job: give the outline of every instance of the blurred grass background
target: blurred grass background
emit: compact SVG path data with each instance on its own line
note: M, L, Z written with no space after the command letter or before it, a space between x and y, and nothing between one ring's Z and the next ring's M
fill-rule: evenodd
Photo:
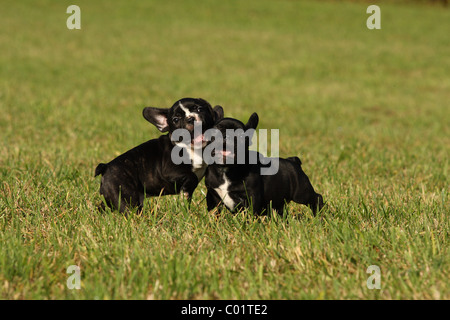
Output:
M42 1L4 1L1 6L0 32L0 193L1 227L0 298L285 298L449 298L448 219L448 184L450 73L450 13L444 6L380 1L382 30L367 30L367 2L305 1L151 1L76 1L81 9L81 30L66 29L68 1ZM116 214L99 216L97 211L99 180L92 177L96 163L108 161L139 143L158 136L158 131L140 116L144 106L168 107L181 97L200 97L224 107L225 114L245 121L255 110L260 116L259 128L280 129L280 156L299 156L316 190L322 193L329 205L323 219L310 217L308 210L294 203L289 206L292 216L283 222L225 214L217 220L206 213L203 181L195 194L195 204L189 213L179 205L176 196L149 200L143 217L124 218ZM65 269L73 263L83 266L83 290L70 292L65 286ZM382 266L383 288L380 292L367 290L365 269L373 263Z

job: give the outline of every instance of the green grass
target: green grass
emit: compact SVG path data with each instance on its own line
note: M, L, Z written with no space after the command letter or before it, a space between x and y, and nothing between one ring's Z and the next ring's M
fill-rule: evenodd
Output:
M77 1L82 13L82 30L70 31L66 27L68 1L11 1L2 6L0 24L0 282L0 299L425 299L450 299L449 208L448 187L450 72L450 11L436 6L381 4L382 30L366 29L366 3L349 3L301 1L180 1L167 2ZM158 136L158 131L141 117L143 106L168 107L181 97L200 97L224 107L225 114L245 121L254 110L260 115L260 128L280 129L280 156L299 156L316 190L322 194L329 205L320 217L312 217L309 209L291 202L287 217L255 218L248 211L234 215L224 212L218 218L206 211L204 181L196 191L189 210L174 196L148 199L142 215L99 214L95 209L100 200L99 179L92 176L97 163L108 161L139 143ZM66 288L68 266L81 266L81 291ZM366 285L369 265L381 267L381 290L369 290Z

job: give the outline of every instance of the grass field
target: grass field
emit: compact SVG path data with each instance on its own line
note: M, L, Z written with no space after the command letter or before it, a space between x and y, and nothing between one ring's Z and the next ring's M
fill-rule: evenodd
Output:
M441 7L409 4L393 5L381 3L381 30L366 29L367 3L312 1L159 1L47 1L10 1L0 7L0 299L450 299L449 206L448 179L450 135L450 10ZM286 217L256 218L249 211L233 215L224 211L218 218L206 211L204 182L196 189L190 210L175 196L148 199L143 214L125 217L117 213L97 213L99 179L93 177L95 166L159 134L141 115L144 106L168 107L181 97L201 97L224 108L225 115L245 120L256 110L261 118L259 128L280 129L280 157L298 155L316 190L323 195L328 207L316 218L305 207L290 203ZM81 30L66 29L66 7L73 3L81 7ZM373 264L381 268L381 289L368 289L366 269ZM67 289L68 266L79 265L81 272L81 290Z

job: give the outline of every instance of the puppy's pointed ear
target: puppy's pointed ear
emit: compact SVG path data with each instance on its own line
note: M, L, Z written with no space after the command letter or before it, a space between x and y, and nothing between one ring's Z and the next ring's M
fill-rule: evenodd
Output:
M165 132L169 130L168 121L168 115L169 109L161 108L147 107L143 109L143 117L148 121L157 127L159 131L164 132Z
M245 126L246 130L249 129L256 129L257 126L259 121L259 117L258 117L257 113L253 113L250 117L246 125Z
M224 118L224 112L223 108L219 105L216 105L213 109L215 117L215 121L216 123L220 120Z

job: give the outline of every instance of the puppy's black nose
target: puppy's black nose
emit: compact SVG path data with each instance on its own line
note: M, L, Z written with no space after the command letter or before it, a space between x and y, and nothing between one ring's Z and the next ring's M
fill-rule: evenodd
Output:
M186 123L189 124L194 124L195 118L193 117L189 117L187 118L186 119Z

